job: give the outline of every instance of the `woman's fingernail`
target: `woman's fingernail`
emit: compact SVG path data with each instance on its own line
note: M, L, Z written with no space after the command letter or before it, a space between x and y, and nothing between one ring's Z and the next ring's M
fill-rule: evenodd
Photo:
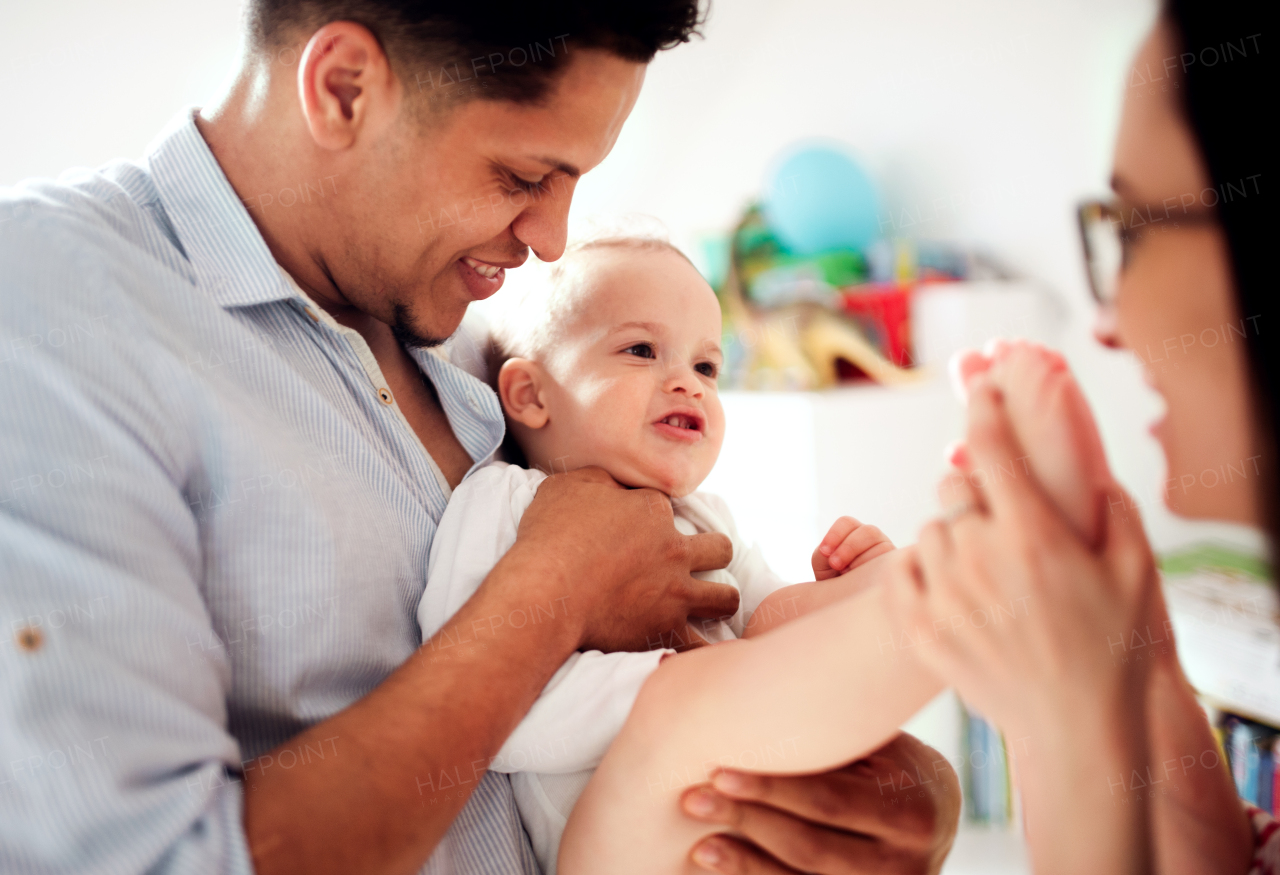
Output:
M834 548L825 544L821 544L819 548L820 553L825 556L830 556Z
M685 808L689 813L698 816L710 816L715 814L718 807L718 798L706 789L700 789L687 795L684 802Z
M758 780L753 776L731 771L722 771L713 778L713 785L723 792L735 795L747 795L755 792L758 786Z
M727 861L727 855L722 842L715 838L709 838L696 847L692 855L694 862L707 868L718 869Z

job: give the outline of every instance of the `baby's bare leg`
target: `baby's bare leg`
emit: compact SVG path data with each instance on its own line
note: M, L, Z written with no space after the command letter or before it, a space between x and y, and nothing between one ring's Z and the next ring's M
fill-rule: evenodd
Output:
M695 871L687 858L696 841L716 830L683 817L677 800L685 787L706 781L717 765L770 774L801 774L829 770L879 748L897 732L899 726L941 690L941 683L913 658L922 630L894 629L886 606L887 586L880 586L790 622L758 638L715 645L669 658L647 682L627 722L574 809L561 844L559 870L562 875L602 872L668 875ZM906 563L908 556L891 554L880 559ZM914 585L903 577L887 585Z

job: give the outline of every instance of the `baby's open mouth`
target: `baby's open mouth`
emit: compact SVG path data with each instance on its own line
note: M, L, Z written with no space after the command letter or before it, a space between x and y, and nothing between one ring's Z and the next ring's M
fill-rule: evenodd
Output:
M669 438L685 441L696 441L701 439L705 423L703 416L694 410L687 408L683 410L672 411L654 422L655 428Z

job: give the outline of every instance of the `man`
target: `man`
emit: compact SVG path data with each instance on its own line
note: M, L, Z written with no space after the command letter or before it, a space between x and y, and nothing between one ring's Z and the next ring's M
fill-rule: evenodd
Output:
M0 735L0 861L19 871L417 872L525 872L536 871L504 777L484 769L559 665L576 649L640 649L694 618L731 614L737 593L690 576L729 561L723 537L677 535L666 499L648 490L625 490L596 470L549 478L521 522L519 541L445 630L423 644L414 623L432 535L453 487L494 453L504 433L500 408L488 387L429 351L456 330L470 302L491 295L532 250L545 261L560 257L574 184L610 152L656 50L686 41L700 21L696 1L533 11L519 5L433 10L393 0L256 0L248 8L248 48L230 89L215 106L177 119L141 161L6 192L0 217L4 364L0 612L7 633ZM955 776L937 754L905 736L868 760L826 775L692 789L686 813L733 832L690 849L695 861L720 872L936 870L952 839L958 806ZM931 793L897 794L901 772L928 780Z

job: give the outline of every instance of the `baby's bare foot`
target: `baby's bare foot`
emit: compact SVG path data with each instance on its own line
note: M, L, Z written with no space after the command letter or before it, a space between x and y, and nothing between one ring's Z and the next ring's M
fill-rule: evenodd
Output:
M989 380L1001 393L1016 436L1027 456L1026 465L1072 526L1094 547L1100 542L1106 489L1113 483L1096 425L1084 397L1060 353L1025 340L994 341L983 354L961 353L953 367L953 375L962 379L966 392L979 379Z

